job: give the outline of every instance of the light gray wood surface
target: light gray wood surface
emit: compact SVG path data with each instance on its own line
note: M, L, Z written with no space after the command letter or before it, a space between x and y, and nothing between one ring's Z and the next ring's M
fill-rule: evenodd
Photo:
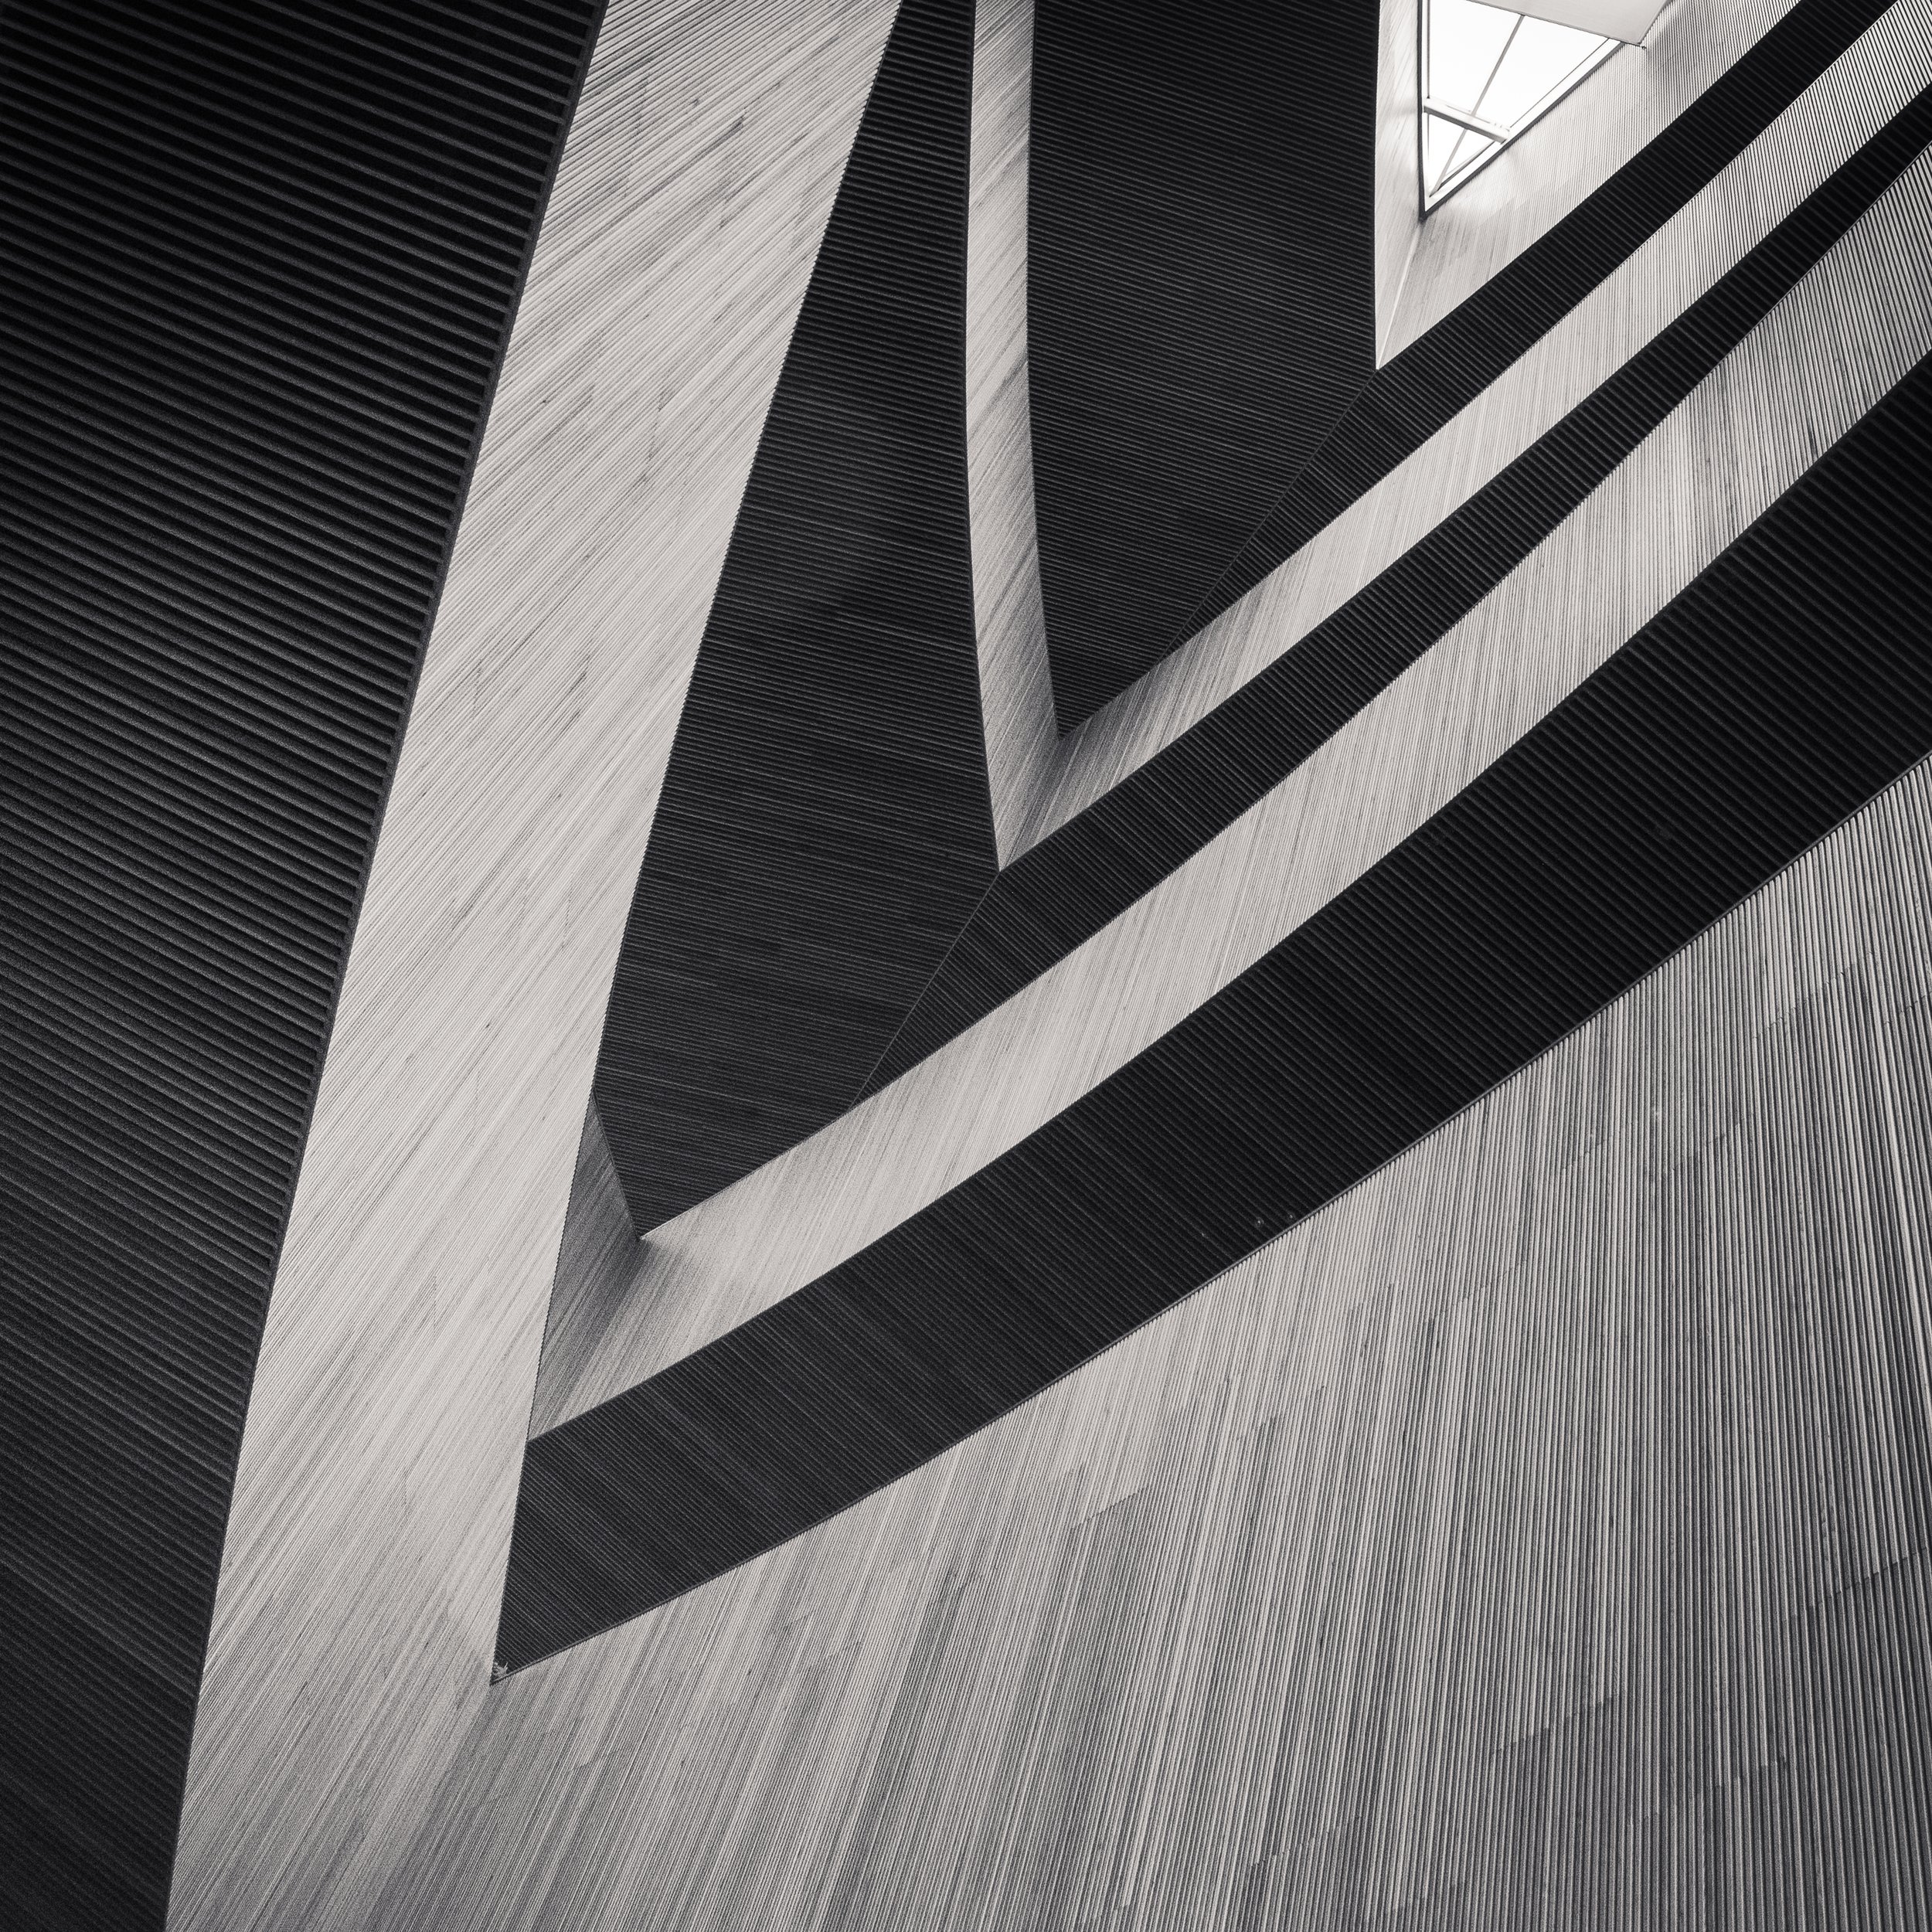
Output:
M1419 26L1422 0L1381 0L1376 107L1374 211L1376 360L1378 366L1389 359L1386 345L1393 332L1398 304L1420 226Z
M661 1610L511 1678L486 1700L372 1927L515 1932L1133 1929L1787 1926L1917 1923L1911 1826L1927 1740L1911 1699L1923 1675L1924 1460L1932 1242L1932 774L1921 767L1614 1006L1420 1145L1168 1314L941 1458L819 1528Z
M988 770L998 854L1002 865L1018 852L1023 819L1056 744L1056 730L1041 595L1034 503L1027 347L1027 251L1033 9L1031 0L980 0L976 15L967 281L967 440L975 603Z
M763 419L893 10L887 0L738 0L725 6L617 0L605 20L513 335L382 828L271 1302L237 1478L189 1780L170 1923L222 1932L269 1927L362 1932L393 1860L485 1696L529 1397L604 1005L679 703Z
M575 1321L559 1316L531 1414L534 1434L620 1393L815 1278L998 1156L1185 1018L1423 822L1535 725L1689 582L1932 346L1932 160L1921 158L1599 490L1437 645L1275 790L1133 906L1005 1005L820 1133L648 1235L628 1287L608 1277Z
M199 1928L995 1928L1706 1923L1715 1871L1745 1872L1764 1924L1910 1922L1879 1888L1910 1865L1859 1793L1920 1777L1885 1618L1923 1579L1913 1485L1927 1401L1932 1073L1932 776L1917 770L1602 1016L1342 1199L998 1423L830 1522L631 1624L485 1688L539 1335L557 1274L544 1401L633 1380L889 1228L1171 1026L1531 726L1932 344L1932 187L1922 162L1550 542L1317 760L1064 966L852 1116L651 1237L638 1282L587 1099L604 1001L675 712L761 418L890 12L875 0L671 8L616 0L543 236L378 852L263 1349L196 1735L172 1923ZM1905 84L1925 45L1923 7L1901 4L1889 56L1765 151L1646 268L1594 314L1613 368L1802 192L1803 148ZM1470 436L1519 447L1554 367L1490 395Z

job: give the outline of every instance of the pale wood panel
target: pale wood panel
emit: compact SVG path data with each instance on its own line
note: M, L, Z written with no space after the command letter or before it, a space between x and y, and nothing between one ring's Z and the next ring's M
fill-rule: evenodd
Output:
M1913 1733L1883 1731L1923 1646L1913 1454L1924 1413L1928 787L1917 774L1602 1019L1338 1204L997 1426L823 1529L608 1638L482 1692L522 1406L617 927L644 834L654 730L603 709L612 681L660 675L638 638L695 638L703 598L635 529L722 545L736 495L709 491L716 436L751 437L886 22L879 9L778 16L770 7L700 18L712 39L649 71L663 98L710 103L730 189L652 179L636 118L604 97L572 152L586 224L632 206L685 291L695 259L716 266L700 327L662 330L591 241L556 270L558 334L616 393L655 353L691 355L682 391L612 470L689 483L675 512L619 489L581 439L623 410L573 418L519 336L459 557L512 551L518 506L490 492L493 459L541 481L567 539L446 606L356 951L251 1417L189 1807L176 1918L225 1926L1209 1925L1441 1913L1459 1887L1492 1923L1642 1923L1662 1882L1695 1923L1716 1869L1764 1869L1764 1923L1794 1922L1780 1889L1806 1860L1840 1859L1854 1888L1879 1882L1858 1834L1901 1818L1890 1869L1910 1876ZM1818 276L1784 313L1815 433L1911 338L1910 316L1823 352ZM1718 498L1748 488L1784 423L1769 369L1737 358L1685 408L1746 453ZM1832 263L1926 316L1923 180L1906 224L1896 192ZM1711 538L1665 494L1626 498L1638 606ZM597 638L534 662L553 631L509 587L574 572ZM772 359L762 383L726 375L724 316ZM525 444L496 459L515 380L530 383ZM1176 926L1161 950L1171 971L1200 935ZM587 524L617 518L613 564ZM684 631L646 614L684 595ZM631 79L662 47L640 28Z
M1387 345L1394 326L1396 308L1420 230L1419 28L1421 0L1382 0L1379 21L1374 203L1376 362L1378 366L1390 358Z
M355 941L269 1315L240 1461L189 1777L171 1922L181 1927L363 1927L405 1831L485 1692L529 1394L607 994L678 709L765 411L893 11L888 0L743 0L726 7L618 0L607 15L537 250L417 692Z
M488 1699L372 1925L723 1932L726 1928L1165 1928L1882 1925L1922 1923L1927 1886L1928 1415L1932 1413L1932 773L1920 767L1596 1020L1375 1176L1172 1311L937 1461L792 1543L621 1629L512 1677Z
M967 284L967 444L975 611L989 787L999 860L1004 864L1017 851L1025 815L1056 741L1053 693L1042 604L1034 504L1027 344L1027 251L1033 9L1031 0L980 0L976 17Z
M533 1434L620 1393L815 1278L1003 1152L1178 1023L1372 866L1542 719L1691 580L1932 346L1932 160L1921 158L1594 496L1428 653L1274 791L1123 915L1002 1007L818 1134L648 1235L624 1281L614 1270L556 1324L532 1413Z

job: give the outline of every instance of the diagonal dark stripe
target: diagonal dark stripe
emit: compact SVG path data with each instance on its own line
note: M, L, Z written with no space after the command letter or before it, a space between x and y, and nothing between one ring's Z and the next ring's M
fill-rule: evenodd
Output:
M1681 317L1467 503L1281 658L1095 804L1001 872L860 1092L873 1093L997 1007L1117 917L1261 798L1434 643L1539 544L1756 325L1932 140L1932 89L1915 99Z
M971 0L906 0L885 49L770 406L679 721L614 981L594 1087L606 1138L636 1227L646 1230L726 1185L842 1112L995 870L979 701L965 474L964 257L974 28Z
M1617 997L1932 749L1932 583L1925 571L1932 448L1932 362L1923 363L1570 699L1395 852L1186 1022L1023 1143L849 1261L650 1381L532 1441L526 1459L498 1648L512 1667L583 1639L771 1547L953 1444L1172 1304L1414 1142Z

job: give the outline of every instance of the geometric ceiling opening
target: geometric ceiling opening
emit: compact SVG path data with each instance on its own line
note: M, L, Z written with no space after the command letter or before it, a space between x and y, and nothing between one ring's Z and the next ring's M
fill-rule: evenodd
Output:
M1614 54L1623 43L1615 37L1468 0L1423 0L1421 145L1422 205L1425 213L1446 200Z

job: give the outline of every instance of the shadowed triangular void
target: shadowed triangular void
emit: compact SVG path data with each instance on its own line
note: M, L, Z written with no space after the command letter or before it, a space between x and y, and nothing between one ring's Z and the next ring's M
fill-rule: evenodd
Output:
M906 0L886 49L776 391L695 669L623 945L596 1079L596 1101L636 1226L648 1230L810 1133L846 1107L995 871L980 713L966 493L964 353L965 230L974 29L971 0Z

